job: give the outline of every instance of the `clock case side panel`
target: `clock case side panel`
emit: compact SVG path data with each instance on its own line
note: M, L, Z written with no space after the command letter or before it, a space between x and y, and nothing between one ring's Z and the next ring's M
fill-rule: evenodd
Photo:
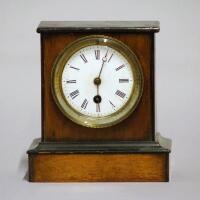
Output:
M150 73L151 81L150 80L151 86L150 85L151 90L150 94L151 104L151 110L152 114L151 112L152 124L151 122L152 126L152 139L154 142L156 135L157 132L156 127L156 108L155 104L156 106L155 99L155 34L153 34L151 35L152 39L151 37L152 42L151 49L151 69Z
M67 45L79 38L91 34L75 33L41 33L41 78L42 82L41 86L42 94L42 141L94 141L107 141L105 140L114 141L154 141L155 137L155 132L154 91L154 33L140 33L102 33L100 34L115 38L125 43L131 49L135 44L136 52L132 49L136 54L142 64L143 70L145 76L144 78L145 86L143 96L135 112L127 119L115 126L101 129L93 129L80 126L68 119L60 112L53 99L51 91L51 73L53 61L54 61L60 52L62 52L66 45ZM137 130L136 122L140 124ZM92 33L92 35L96 35L100 33ZM142 124L145 124L144 128Z
M44 131L45 123L45 119L44 115L45 111L45 101L44 94L45 84L44 80L45 82L44 73L44 58L43 51L44 53L43 49L45 48L44 46L44 41L43 36L44 35L40 34L40 44L41 50L40 48L41 52L41 141L44 141L45 136Z

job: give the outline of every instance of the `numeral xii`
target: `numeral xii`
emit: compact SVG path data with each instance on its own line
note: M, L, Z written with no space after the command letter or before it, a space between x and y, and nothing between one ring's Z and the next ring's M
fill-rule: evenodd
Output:
M99 60L100 58L100 50L98 49L99 50L95 50L95 56L96 60Z

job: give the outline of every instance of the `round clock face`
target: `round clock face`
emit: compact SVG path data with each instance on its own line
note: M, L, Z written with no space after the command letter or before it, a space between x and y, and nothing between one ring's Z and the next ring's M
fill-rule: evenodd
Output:
M126 58L122 54L110 47L101 45L93 45L86 47L82 48L74 54L70 58L65 65L62 75L62 90L65 97L68 102L76 111L88 116L95 117L102 117L107 116L114 113L123 107L126 103L130 97L133 88L134 82L133 73L130 65Z
M109 37L101 36L90 36L79 39L66 48L57 59L54 66L52 76L52 87L54 97L58 106L65 116L77 123L88 127L99 128L110 126L118 123L130 115L136 107L142 92L142 74L140 65L134 53L125 45L119 41Z

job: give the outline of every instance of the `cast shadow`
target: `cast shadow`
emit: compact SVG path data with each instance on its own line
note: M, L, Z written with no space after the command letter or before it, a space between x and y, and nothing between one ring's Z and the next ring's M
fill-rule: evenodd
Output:
M24 176L23 176L22 180L27 181L29 181L28 165L28 154L23 154L20 159L18 169L18 171L22 171L24 172ZM40 138L35 138L37 139L34 139L32 143L28 149L33 149L34 147L35 149L36 143L37 145L40 140Z

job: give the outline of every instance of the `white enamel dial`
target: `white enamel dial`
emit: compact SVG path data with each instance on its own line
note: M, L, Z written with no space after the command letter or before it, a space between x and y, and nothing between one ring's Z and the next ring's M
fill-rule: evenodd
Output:
M132 93L134 85L134 79L132 67L128 61L121 53L114 49L105 45L89 45L91 46L84 47L75 52L66 62L61 76L61 82L62 91L66 100L71 107L78 112L84 115L91 117L103 117L108 116L120 110L126 104L130 97Z

